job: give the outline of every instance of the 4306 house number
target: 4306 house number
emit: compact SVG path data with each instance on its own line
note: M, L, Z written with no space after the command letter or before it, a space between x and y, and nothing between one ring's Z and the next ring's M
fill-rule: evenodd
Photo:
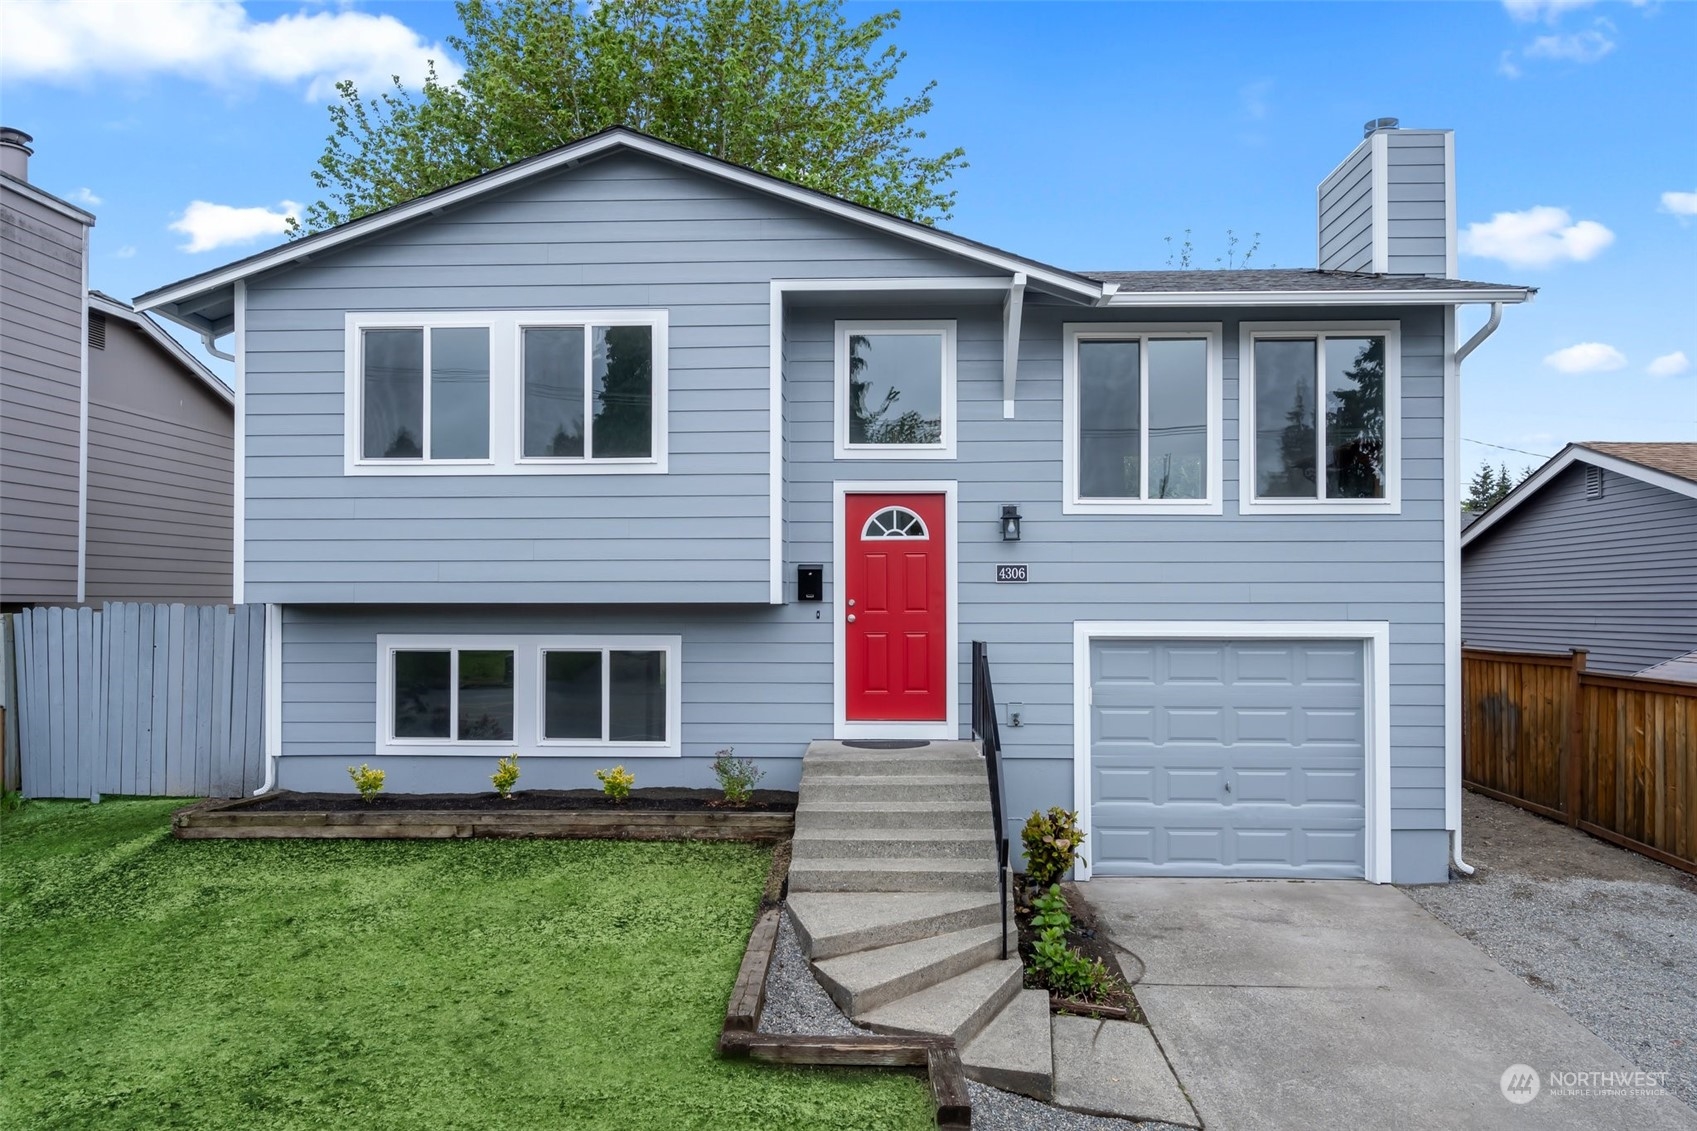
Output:
M1024 564L1001 564L996 566L996 575L995 580L999 583L1023 583L1028 581L1028 566Z

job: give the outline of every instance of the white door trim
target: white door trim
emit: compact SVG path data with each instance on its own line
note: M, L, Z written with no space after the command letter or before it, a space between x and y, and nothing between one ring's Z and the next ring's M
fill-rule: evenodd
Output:
M832 591L833 631L833 738L896 738L955 739L959 737L958 590L957 482L953 480L859 480L833 482L833 574ZM894 493L942 494L945 508L946 602L946 719L940 723L887 722L851 722L846 719L844 575L846 560L845 503L849 494L890 494Z
M1377 621L1294 622L1160 621L1078 621L1074 623L1074 802L1085 837L1085 855L1088 860L1091 828L1090 766L1091 762L1091 644L1098 639L1279 639L1360 641L1364 644L1365 736L1367 749L1366 782L1365 878L1372 883L1389 883L1391 879L1390 713L1389 622ZM1082 861L1075 868L1076 879L1089 880L1093 869Z

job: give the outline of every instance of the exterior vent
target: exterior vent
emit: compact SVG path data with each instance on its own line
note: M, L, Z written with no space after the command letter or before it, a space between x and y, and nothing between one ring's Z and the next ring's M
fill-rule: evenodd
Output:
M88 317L88 344L92 349L104 350L106 346L107 317L103 312L90 311Z
M1602 468L1595 466L1586 466L1585 494L1588 500L1602 499L1604 493L1604 474Z

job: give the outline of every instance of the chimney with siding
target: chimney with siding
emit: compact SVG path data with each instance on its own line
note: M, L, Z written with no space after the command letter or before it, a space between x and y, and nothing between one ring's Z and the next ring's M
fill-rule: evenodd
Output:
M1452 130L1402 129L1396 118L1379 118L1365 123L1363 140L1318 186L1318 265L1321 269L1409 276L1456 277L1456 220Z
M29 158L33 152L29 144L33 139L30 135L18 129L10 127L0 127L0 172L21 181L28 182L28 168Z

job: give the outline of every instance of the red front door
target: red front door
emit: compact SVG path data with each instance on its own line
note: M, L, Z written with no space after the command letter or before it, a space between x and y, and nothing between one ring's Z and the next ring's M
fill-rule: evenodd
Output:
M845 497L845 581L840 614L845 618L845 700L847 721L946 721L948 686L945 502L942 494L850 494Z

